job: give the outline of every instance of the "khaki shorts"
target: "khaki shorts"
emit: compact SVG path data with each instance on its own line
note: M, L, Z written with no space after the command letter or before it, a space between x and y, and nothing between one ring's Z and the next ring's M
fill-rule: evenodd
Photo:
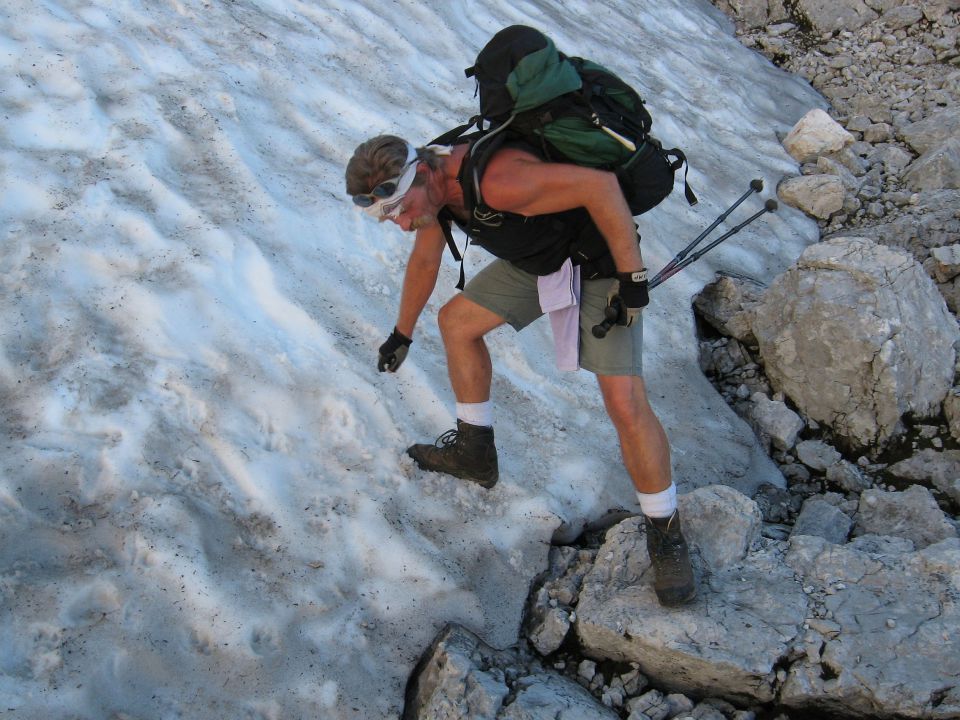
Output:
M630 327L616 326L602 339L595 338L590 330L602 321L608 293L614 279L583 281L581 291L579 357L581 367L598 375L627 376L642 376L642 319ZM508 262L498 259L486 267L468 282L463 291L463 296L500 316L516 330L520 331L542 315L537 290L537 276L520 270Z

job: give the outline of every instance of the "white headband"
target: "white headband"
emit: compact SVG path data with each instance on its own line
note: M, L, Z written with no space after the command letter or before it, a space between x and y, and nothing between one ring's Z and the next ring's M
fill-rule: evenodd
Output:
M408 151L407 160L397 180L397 188L391 196L379 200L368 207L361 208L366 214L378 219L394 216L399 213L402 199L411 186L416 175L418 162L416 149L412 145L407 144Z

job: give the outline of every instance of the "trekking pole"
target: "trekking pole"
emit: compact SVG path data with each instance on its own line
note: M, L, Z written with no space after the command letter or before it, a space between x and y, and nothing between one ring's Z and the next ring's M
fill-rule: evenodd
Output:
M664 275L670 271L685 259L688 253L692 250L710 233L735 209L751 195L763 191L763 180L759 178L751 181L749 190L718 216L713 223L679 253L651 279L650 287L654 287L665 279Z
M664 268L649 284L650 291L657 286L697 260L730 237L734 235L766 213L776 211L778 207L777 200L769 199L764 203L764 208L707 245L707 246L677 263Z
M686 248L650 281L647 289L651 290L697 260L730 237L734 235L766 213L778 210L778 201L769 198L765 203L763 208L718 238L714 240L705 247L692 255L687 255L703 238L708 230ZM592 327L592 334L599 339L603 339L616 324L621 312L621 299L615 295L604 310L604 321ZM744 195L725 213L723 217L753 192L755 183L760 183L762 188L762 181L752 181L751 186L751 191ZM710 227L716 227L722 217Z

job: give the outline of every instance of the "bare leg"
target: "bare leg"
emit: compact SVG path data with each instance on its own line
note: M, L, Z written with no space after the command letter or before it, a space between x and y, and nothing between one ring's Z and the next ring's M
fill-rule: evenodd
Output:
M447 357L448 371L456 400L462 403L479 403L489 400L492 377L492 364L484 338L485 334L505 323L504 318L458 294L440 309L438 320Z
M667 437L648 400L643 379L636 376L598 376L598 381L607 411L618 434L625 466L637 491L643 493L656 493L667 489L671 482L670 452Z

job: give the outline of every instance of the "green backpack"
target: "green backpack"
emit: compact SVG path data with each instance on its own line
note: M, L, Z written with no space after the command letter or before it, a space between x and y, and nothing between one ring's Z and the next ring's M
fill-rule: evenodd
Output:
M679 149L664 150L659 142L649 134L653 120L637 92L608 69L586 59L563 55L546 35L533 28L515 24L496 33L478 55L475 64L464 72L476 79L481 112L465 124L434 140L435 144L448 144L475 126L478 131L470 134L475 196L480 198L479 181L488 158L506 141L521 141L538 149L544 159L606 169L616 173L633 215L640 215L658 204L673 191L673 173L687 162ZM685 177L685 194L690 205L698 202Z

